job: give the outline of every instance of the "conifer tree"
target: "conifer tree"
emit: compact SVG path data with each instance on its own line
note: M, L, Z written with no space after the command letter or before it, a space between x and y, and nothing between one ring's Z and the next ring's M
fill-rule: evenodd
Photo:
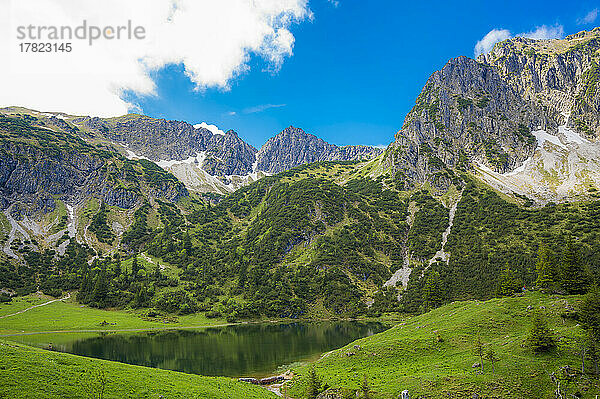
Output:
M487 350L484 357L487 360L491 363L493 372L495 373L495 364L499 359L497 356L496 352L491 348Z
M475 346L474 351L475 349L475 354L479 357L480 361L480 368L482 373L484 372L484 368L483 367L484 365L483 361L484 357L483 358L484 353L483 344L481 340L480 336L478 336L476 341L475 342Z
M586 273L580 258L578 254L572 239L568 239L564 247L560 262L560 282L563 289L569 294L580 294L584 293L588 284Z
M510 296L520 291L521 289L521 282L516 278L514 273L507 264L501 273L499 281L496 290L496 296Z
M556 343L551 331L548 326L545 316L537 311L533 316L532 327L527 342L530 348L537 353L547 352L556 347Z
M307 385L306 397L309 399L316 399L320 392L322 387L321 382L313 365L309 371Z
M134 299L134 306L139 308L147 306L149 298L148 297L148 292L146 286L142 284L139 289L136 293Z
M77 301L78 301L82 303L88 303L90 299L90 295L93 287L89 272L86 271L83 276L79 291L77 295Z
M109 288L105 270L101 270L97 277L95 282L94 287L92 294L92 301L99 307L103 307L105 303L106 297L108 293Z
M139 265L137 257L137 253L136 253L133 258L132 263L132 270L131 274L134 281L137 276L139 269Z
M431 271L428 276L423 289L423 305L425 308L425 310L430 310L438 307L442 305L443 301L443 291L441 279L439 273L436 271Z
M536 269L537 275L536 284L537 288L544 290L547 289L551 289L555 284L555 268L553 256L551 251L547 245L541 244L538 250L538 258L536 264Z

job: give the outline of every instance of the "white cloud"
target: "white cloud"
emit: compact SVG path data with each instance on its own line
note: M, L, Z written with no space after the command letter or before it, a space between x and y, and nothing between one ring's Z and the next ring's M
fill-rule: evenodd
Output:
M20 105L47 111L61 111L77 114L90 114L103 116L124 114L135 106L122 99L124 91L132 91L140 95L157 95L152 73L170 64L182 65L188 78L201 90L208 88L228 89L231 81L248 70L251 56L263 57L272 71L277 71L287 57L293 55L294 37L289 29L291 25L313 17L306 0L104 0L20 0L9 1L1 0L0 5L0 46L8 56L0 64L0 105ZM74 50L70 53L21 53L16 36L17 26L38 25L79 26L85 18L92 25L104 26L126 25L128 20L145 28L146 40L100 40L89 46L85 41L71 40Z
M529 32L516 35L517 36L538 40L558 39L564 37L564 29L562 25L558 25L550 26L542 25L533 30Z
M476 57L481 54L485 54L492 50L493 46L497 43L514 37L523 37L538 40L558 39L564 37L564 29L562 25L557 24L553 26L542 25L529 32L520 33L513 36L510 31L506 29L493 29L480 40L476 43L474 52Z
M206 129L210 131L215 135L225 135L225 132L220 129L215 125L209 124L202 122L202 123L194 125L194 128L199 129L197 128L202 128Z
M268 109L285 107L287 105L285 104L263 104L244 109L242 112L246 114L257 113L262 112Z
M598 8L595 8L587 13L584 17L577 20L577 24L581 25L594 23L596 21L598 14Z
M340 4L339 0L329 0L327 1L333 5L333 6L337 8Z
M475 56L482 54L488 53L493 47L497 43L501 41L505 40L511 37L510 31L505 29L493 29L488 33L480 40L476 43L475 50Z

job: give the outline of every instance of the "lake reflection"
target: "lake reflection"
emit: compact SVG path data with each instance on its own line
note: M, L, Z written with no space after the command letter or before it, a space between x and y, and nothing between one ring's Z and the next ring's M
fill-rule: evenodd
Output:
M266 324L249 324L197 330L176 330L130 334L126 333L112 334L83 339L74 336L72 341L66 341L63 334L59 340L62 344L52 346L57 350L79 355L116 361L133 364L211 376L228 376L232 377L247 376L261 377L272 374L277 367L299 361L311 360L323 353L343 346L356 339L380 332L387 328L384 324L378 323L346 322L321 322L316 323ZM44 339L48 342L53 342L51 335ZM27 343L27 337L19 337L21 341Z

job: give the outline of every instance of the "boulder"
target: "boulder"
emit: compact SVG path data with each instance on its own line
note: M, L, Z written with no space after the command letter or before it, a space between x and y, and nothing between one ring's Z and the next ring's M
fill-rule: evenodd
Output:
M275 376L263 378L259 380L259 384L262 385L267 385L282 381L284 380L284 377L280 375L281 376Z

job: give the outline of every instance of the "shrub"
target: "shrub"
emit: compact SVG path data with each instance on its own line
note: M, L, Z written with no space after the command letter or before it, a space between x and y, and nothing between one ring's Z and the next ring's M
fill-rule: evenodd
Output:
M556 347L556 342L550 329L547 324L546 318L540 313L535 313L532 322L532 327L527 342L528 345L534 352L539 353L548 352Z

